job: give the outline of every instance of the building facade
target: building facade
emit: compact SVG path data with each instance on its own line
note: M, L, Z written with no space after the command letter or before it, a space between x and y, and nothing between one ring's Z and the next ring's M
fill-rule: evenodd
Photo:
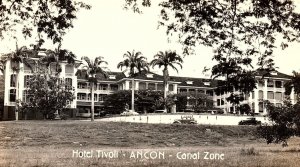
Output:
M264 115L267 113L266 108L263 104L263 100L268 100L277 106L281 106L284 100L288 98L295 104L295 96L293 90L289 98L284 95L285 90L283 85L292 78L288 75L278 72L273 72L270 76L262 78L263 74L257 73L258 82L255 90L245 97L241 104L248 104L251 108L252 112L258 115ZM2 118L7 119L14 119L15 115L16 101L28 101L30 97L27 94L28 84L28 79L33 73L31 69L22 63L15 64L8 59L6 63L4 75L5 79L4 102L4 110L2 114ZM237 107L229 103L226 99L229 95L225 93L217 94L215 90L217 85L215 80L201 78L179 77L170 77L167 88L169 94L188 93L195 94L199 93L208 95L213 101L213 106L223 110L225 114L232 113L239 113ZM68 106L70 108L77 108L77 116L88 116L90 113L91 100L90 87L89 83L84 74L76 69L80 65L80 61L76 61L75 64L69 64L65 61L61 61L59 64L61 68L61 72L58 74L60 79L74 88L74 92L76 97ZM94 98L96 110L101 110L102 104L106 96L120 90L131 90L132 85L131 78L126 77L125 73L119 72L108 72L109 77L104 79L101 75L97 76L98 83L94 86ZM163 76L150 72L144 72L135 78L134 90L164 90L163 80ZM37 57L32 57L28 58L34 70L38 70L37 66L39 59L46 55L41 52ZM55 65L51 63L48 71L51 75L55 73ZM193 111L188 106L192 106L188 102L187 109ZM173 107L172 113L176 111ZM19 70L14 70L16 66Z

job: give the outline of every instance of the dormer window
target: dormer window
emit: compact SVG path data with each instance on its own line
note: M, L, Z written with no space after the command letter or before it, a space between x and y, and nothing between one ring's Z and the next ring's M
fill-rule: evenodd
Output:
M146 74L146 77L149 78L153 78L153 74Z
M116 75L109 75L109 79L116 79Z
M192 85L193 83L193 81L186 81L187 84Z
M270 75L277 75L277 72L275 71L270 73L272 74Z
M206 86L210 86L210 82L204 82L205 87Z

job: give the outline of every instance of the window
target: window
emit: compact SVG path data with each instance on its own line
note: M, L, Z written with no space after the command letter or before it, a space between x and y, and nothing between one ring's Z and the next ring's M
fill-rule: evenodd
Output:
M66 78L65 81L65 85L67 89L71 89L72 87L72 79L70 78Z
M104 101L106 99L107 95L105 94L99 94L99 99L97 100L102 101Z
M148 89L151 90L155 90L155 84L153 83L148 83Z
M30 84L30 79L33 77L29 75L25 75L24 78L24 87L27 87L28 88Z
M222 98L221 100L221 105L224 105L225 103L225 102Z
M108 85L106 84L99 84L99 90L108 90Z
M146 88L146 83L144 82L139 82L139 90L145 90Z
M274 71L269 74L273 75L275 75L279 74L275 71Z
M153 74L146 74L146 77L149 78L153 78Z
M119 84L118 88L119 86L119 90L123 90L123 85L121 84Z
M268 80L267 85L267 87L274 87L274 81L272 80Z
M117 91L118 89L118 85L112 84L111 86L110 84L111 90Z
M187 89L179 89L179 92L187 92Z
M116 76L114 75L109 75L109 79L116 79Z
M259 93L259 99L264 99L263 93L264 92L260 90Z
M31 68L25 64L24 65L24 71L27 73L31 73ZM35 67L34 63L29 63L32 68L33 71Z
M206 92L203 90L199 89L198 92L204 94Z
M259 112L263 112L263 102L259 102Z
M204 82L205 87L206 86L210 86L210 82Z
M77 86L77 88L82 89L86 89L87 88L87 84L82 82L79 82Z
M97 94L94 94L94 101L98 101L97 96L98 98Z
M173 84L169 84L169 91L173 91L174 87Z
M213 96L213 91L211 90L207 90L206 93L208 95Z
M249 100L249 94L245 94L245 100Z
M16 89L10 89L10 93L9 98L10 102L15 102L16 100Z
M73 74L74 73L74 69L73 66L68 64L68 65L65 66L65 73L68 74Z
M258 83L259 88L260 87L264 87L265 85L264 86L265 81L263 80L259 80Z
M164 90L164 85L162 84L157 84L157 90Z
M189 89L189 92L195 92L195 89Z
M275 95L275 99L278 100L282 100L282 93L280 92L276 92Z
M255 99L255 95L254 91L251 92L252 95L252 99Z
M80 100L86 100L86 94L84 93L78 93L77 95L77 99Z
M16 87L16 75L14 74L12 74L10 80L10 87Z
M268 91L267 94L267 98L270 99L274 99L274 92L270 91Z
M278 107L282 107L282 104L280 103L276 103L275 106Z
M101 101L104 101L104 94L99 94L99 99L97 100Z
M278 88L282 88L282 81L275 81L275 87Z
M221 99L217 99L217 106L220 106L221 102Z
M26 89L25 91L24 89L23 94L23 101L28 102L32 102L33 100L32 94L31 96Z
M51 63L50 66L50 71L53 75L54 74L57 72L57 67L55 63Z

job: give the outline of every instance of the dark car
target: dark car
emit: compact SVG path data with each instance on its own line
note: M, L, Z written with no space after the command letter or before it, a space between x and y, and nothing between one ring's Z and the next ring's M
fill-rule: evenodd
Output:
M175 124L197 124L197 121L192 117L194 116L181 116L181 119L178 119L173 122Z
M261 125L261 121L258 121L254 118L247 118L247 120L243 120L239 122L239 125Z

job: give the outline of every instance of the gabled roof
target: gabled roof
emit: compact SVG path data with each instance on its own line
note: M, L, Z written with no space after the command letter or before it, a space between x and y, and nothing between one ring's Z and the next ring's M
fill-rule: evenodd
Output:
M124 78L126 78L126 77L123 72L107 72L109 76L110 75L114 75L115 77L114 79L110 78L105 78L104 75L100 74L101 73L97 74L96 75L97 80L102 81L118 81ZM86 80L87 78L86 74L84 70L78 70L76 74L77 78L78 79L82 79Z
M159 75L155 73L148 71L149 72L145 71L143 71L135 77L135 79L150 80L163 81L164 79L165 78L161 75ZM129 78L128 76L127 78Z
M255 74L257 76L266 77L277 78L281 78L288 79L292 78L292 76L276 71L269 72L265 70L257 70Z
M180 82L179 86L184 86L201 87L215 87L217 84L217 80L208 79L200 78L183 77L170 76L170 81ZM209 83L209 85L208 85L204 83Z

